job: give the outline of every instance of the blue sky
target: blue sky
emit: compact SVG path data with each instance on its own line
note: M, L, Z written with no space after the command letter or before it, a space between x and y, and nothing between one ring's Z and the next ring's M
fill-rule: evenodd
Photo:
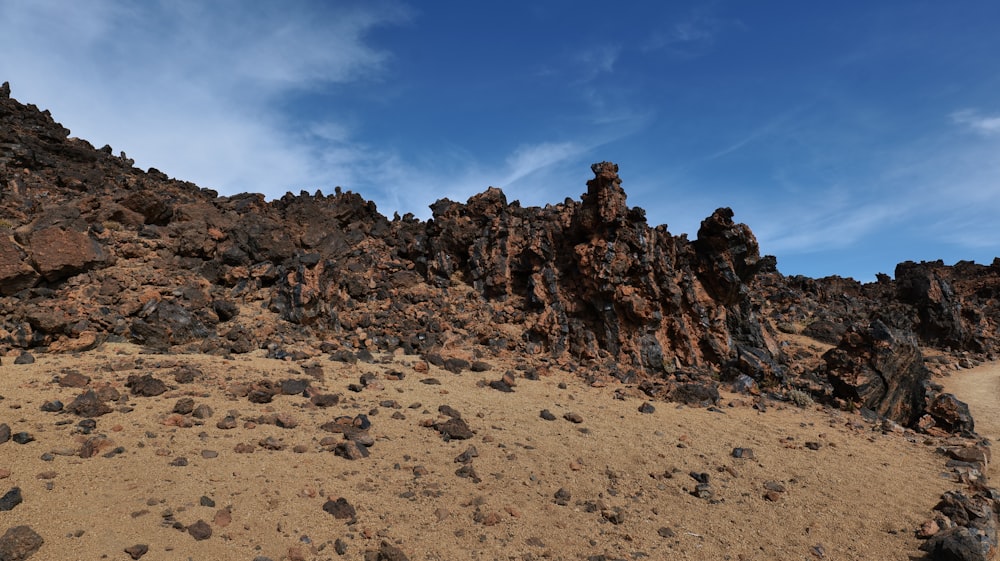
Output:
M719 206L731 206L786 274L850 276L866 282L903 260L992 261L1000 247L1000 3L983 0L959 2L623 2L616 5L588 1L432 2L71 1L0 0L0 81L10 81L14 98L47 109L76 136L126 152L137 163L227 194L250 191L277 197L288 191L350 189L375 202L383 215L410 212L426 219L430 202L445 197L462 201L492 185L503 188L509 199L536 206L580 197L594 161L617 161L631 205L645 207L649 221L694 238L700 221Z

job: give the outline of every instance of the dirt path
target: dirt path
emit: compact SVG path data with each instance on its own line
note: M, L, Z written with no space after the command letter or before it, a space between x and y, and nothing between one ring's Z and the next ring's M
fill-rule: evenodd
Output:
M946 391L955 394L958 398L967 403L974 418L977 432L993 441L1000 441L1000 363L990 363L968 370L956 373L947 378L936 380L943 385Z

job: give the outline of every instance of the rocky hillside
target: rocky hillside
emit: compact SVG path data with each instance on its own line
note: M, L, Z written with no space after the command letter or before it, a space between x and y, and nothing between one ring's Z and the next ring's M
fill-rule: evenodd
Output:
M580 201L524 208L493 187L463 203L443 199L432 205L432 219L423 222L410 215L388 219L360 195L337 188L332 195L301 193L270 201L255 193L225 197L154 170L139 171L126 156L75 138L46 111L15 101L4 83L0 96L0 344L8 361L26 351L70 352L90 349L106 341L129 341L152 349L229 355L265 348L275 357L325 354L337 360L356 360L377 351L420 354L460 370L479 357L514 353L531 358L535 367L572 370L595 384L618 379L656 397L694 402L713 401L717 384L734 382L747 391L786 396L798 391L846 408L865 407L900 423L930 429L962 430L954 410L944 415L927 366L939 369L996 358L999 338L1000 265L903 263L894 275L866 285L848 279L785 277L776 270L776 258L762 255L750 227L733 221L734 211L723 207L704 220L694 240L647 223L643 209L629 207L616 164L598 163ZM811 362L789 346L790 335L836 346ZM928 364L920 348L940 349L943 356Z

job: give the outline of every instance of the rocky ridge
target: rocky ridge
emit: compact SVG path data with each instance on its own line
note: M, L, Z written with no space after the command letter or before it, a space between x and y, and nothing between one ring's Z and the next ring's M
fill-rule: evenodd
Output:
M463 203L441 200L431 206L432 218L424 222L409 215L387 219L359 195L336 188L334 195L300 193L269 201L254 193L225 197L153 170L139 171L126 156L73 137L45 111L13 100L5 83L0 93L0 339L6 360L30 360L31 352L78 352L109 342L131 342L159 352L231 355L266 349L272 358L312 358L324 354L337 361L371 360L372 353L410 353L455 373L488 356L525 357L525 371L567 370L596 386L618 381L653 397L704 405L716 404L721 383L756 396L795 401L815 400L939 436L956 433L974 439L976 430L966 407L932 381L932 374L996 359L1000 310L1000 258L990 265L905 262L870 285L836 277L813 279L781 275L774 257L762 255L750 227L734 222L732 209L720 208L703 221L694 241L647 223L643 209L628 207L616 164L599 162L581 200L524 208L493 187ZM972 517L975 526L996 545L994 517ZM992 503L994 492L981 483L974 500ZM814 343L794 345L789 336L806 338Z
M839 278L813 279L780 275L774 257L761 255L751 228L733 221L734 211L723 207L704 220L695 240L647 224L643 209L628 206L616 164L598 163L581 199L540 207L523 207L493 187L461 204L443 199L433 204L431 220L382 216L372 203L351 192L288 194L272 202L252 193L220 198L216 192L135 168L126 156L73 137L45 111L12 100L6 85L0 96L0 229L0 339L8 354L36 349L57 352L86 350L111 339L177 352L242 353L265 347L279 354L303 347L341 355L400 349L411 355L471 348L474 355L513 353L536 357L538 365L571 369L594 382L643 382L667 398L686 383L714 384L748 377L756 387L779 392L798 387L819 399L868 408L913 427L935 394L919 345L946 351L933 368L996 358L1000 309L1000 264L900 263L895 280L883 275L872 285ZM778 341L790 332L840 347L808 369ZM869 331L881 358L872 363L862 340Z

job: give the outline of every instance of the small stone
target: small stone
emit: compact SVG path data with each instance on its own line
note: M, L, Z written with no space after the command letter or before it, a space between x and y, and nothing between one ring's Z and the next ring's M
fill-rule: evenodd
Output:
M435 425L435 427L442 435L447 440L462 440L472 438L474 434L462 418L452 418L447 421Z
M465 451L455 458L456 463L468 464L472 462L473 458L480 456L475 446L470 445Z
M663 538L672 538L676 536L675 532L671 528L667 527L660 527L657 531L658 535Z
M57 384L62 387L77 388L85 388L90 382L90 378L77 371L72 371L56 379Z
M178 400L173 407L172 412L178 414L183 415L187 415L193 412L195 404L193 399L189 397L185 397Z
M23 499L20 487L13 487L0 498L0 511L10 511L22 503Z
M811 450L819 450L822 446L822 444L818 442L811 441L805 443L805 447Z
M333 406L339 404L340 394L315 394L310 397L310 402L317 407L324 408Z
M50 401L46 401L40 406L40 410L44 412L58 412L63 410L64 406L62 402L58 400L54 400Z
M187 531L196 541L200 541L208 539L212 536L212 529L210 525L203 520L199 519L197 522L187 527Z
M124 550L133 560L137 560L147 553L149 548L147 544L136 544L128 547Z
M18 444L27 444L31 442L35 441L35 439L30 433L26 432L19 432L14 434L12 438L13 441Z
M228 415L217 422L216 427L222 430L226 430L233 429L237 426L237 422L235 417Z
M650 402L644 402L638 409L639 413L650 414L655 413L655 408Z
M380 547L377 551L366 551L364 558L365 561L409 561L408 557L398 548L383 540Z
M11 436L11 430L9 426L5 423L0 423L0 444L5 443L10 440Z
M196 406L192 412L192 416L197 419L207 419L213 416L214 412L212 408L205 404L201 404Z
M582 416L576 413L572 412L568 412L563 415L564 419L570 422L575 424L579 424L583 422Z
M216 502L209 497L205 496L201 496L199 500L200 506L207 507L216 507Z
M34 364L35 360L34 356L30 353L26 352L22 352L14 361L14 365L21 365Z
M201 455L202 458L207 459L213 459L218 457L218 452L214 450L210 450L206 449L207 450L202 450Z
M750 460L755 459L755 455L753 449L747 448L734 448L732 451L732 457L740 459L748 459Z
M928 539L937 534L940 530L939 524L934 520L928 520L923 522L917 532L917 537L921 539Z
M232 521L232 517L231 508L227 507L228 508L219 509L216 513L213 519L213 524L218 527L224 528L230 525Z
M146 397L152 397L160 395L164 393L168 390L167 386L160 380L148 374L147 375L139 376L134 375L130 376L126 382L126 387L130 387L132 395Z
M548 409L543 409L540 413L540 417L544 420L551 421L555 421L556 419L555 415L551 413Z
M778 492L771 490L767 490L764 495L764 499L771 502L779 502L781 498L782 494Z
M34 554L44 543L44 539L40 536L28 526L23 525L10 528L0 539L0 559L7 561L22 561L26 560Z
M176 467L183 467L188 465L188 460L184 457L178 457L171 461L169 465Z
M341 497L335 500L328 500L322 507L324 511L330 514L336 519L353 519L356 515L356 510L347 500Z
M358 460L368 457L370 454L366 446L362 445L355 441L350 440L337 443L333 450L334 454L349 460Z
M75 398L66 408L67 411L81 417L91 418L101 416L109 413L113 410L108 404L104 402L94 390L87 390Z
M479 483L482 481L476 472L472 465L464 465L455 472L458 477L470 479L473 483Z
M787 492L784 485L776 481L769 480L764 483L765 490L781 493Z
M562 506L566 506L569 502L571 498L571 493L564 488L559 488L554 495L554 502L558 505Z

